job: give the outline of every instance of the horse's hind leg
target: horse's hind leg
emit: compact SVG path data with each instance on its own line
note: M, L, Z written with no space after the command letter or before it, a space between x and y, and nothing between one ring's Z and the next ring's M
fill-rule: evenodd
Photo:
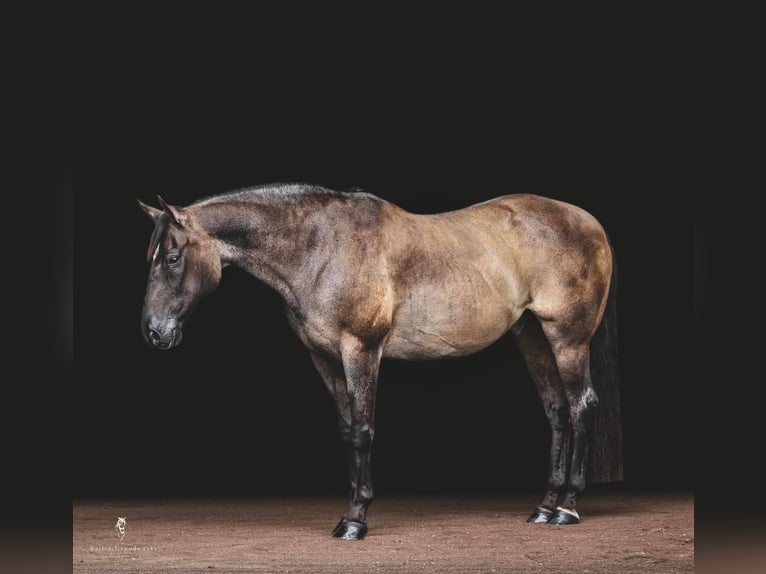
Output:
M575 524L579 522L579 515L576 509L577 500L584 493L586 485L585 472L587 460L587 446L592 429L593 413L598 402L598 398L592 386L590 375L590 362L589 337L584 337L580 334L574 338L573 329L561 326L555 323L544 322L542 326L555 357L569 409L569 417L572 430L571 457L566 492L559 499L556 513L549 524Z
M566 488L567 474L570 458L570 450L571 428L569 424L569 411L568 404L554 355L538 321L534 316L526 315L513 329L518 346L524 357L529 371L538 391L552 431L547 489L542 501L527 520L533 523L547 523L554 517L558 500Z

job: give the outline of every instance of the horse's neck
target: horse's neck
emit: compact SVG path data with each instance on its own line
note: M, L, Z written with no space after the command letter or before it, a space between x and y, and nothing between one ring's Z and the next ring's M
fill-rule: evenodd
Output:
M217 238L222 264L241 268L273 288L292 306L297 305L296 294L293 287L297 271L305 249L303 238L307 233L304 211L293 206L274 202L252 202L232 204L222 202L209 204L200 208L198 218L207 232Z

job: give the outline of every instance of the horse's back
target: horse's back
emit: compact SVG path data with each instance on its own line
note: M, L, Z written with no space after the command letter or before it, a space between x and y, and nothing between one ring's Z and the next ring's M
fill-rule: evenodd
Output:
M607 273L611 271L611 253L605 232L593 215L575 205L537 195L516 194L502 196L455 211L429 215L418 215L402 212L389 239L395 253L397 270L404 276L413 266L412 258L417 257L417 277L428 279L428 267L434 263L437 268L430 270L440 274L451 270L495 271L524 286L527 291L555 280L569 282L579 277L584 279L595 269Z

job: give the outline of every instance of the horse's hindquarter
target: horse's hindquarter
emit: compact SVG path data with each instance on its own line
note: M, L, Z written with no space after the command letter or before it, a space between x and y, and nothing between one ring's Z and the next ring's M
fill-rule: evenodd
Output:
M395 296L394 313L383 356L398 358L430 358L465 355L484 349L509 330L528 307L542 316L556 317L579 305L579 299L590 298L583 306L593 310L585 328L589 334L599 321L611 266L611 258L606 265L609 250L603 230L593 218L579 208L537 196L520 195L503 197L454 212L428 216L405 214L390 248L389 263Z

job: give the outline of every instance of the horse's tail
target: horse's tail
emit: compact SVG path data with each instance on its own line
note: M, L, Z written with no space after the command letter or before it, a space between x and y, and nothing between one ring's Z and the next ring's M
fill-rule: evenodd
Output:
M594 422L588 448L589 453L587 474L588 480L591 484L619 481L623 479L623 450L618 363L616 298L617 292L617 265L612 248L612 274L607 301L602 320L591 341L590 348L590 362L592 383L599 400L594 415Z

